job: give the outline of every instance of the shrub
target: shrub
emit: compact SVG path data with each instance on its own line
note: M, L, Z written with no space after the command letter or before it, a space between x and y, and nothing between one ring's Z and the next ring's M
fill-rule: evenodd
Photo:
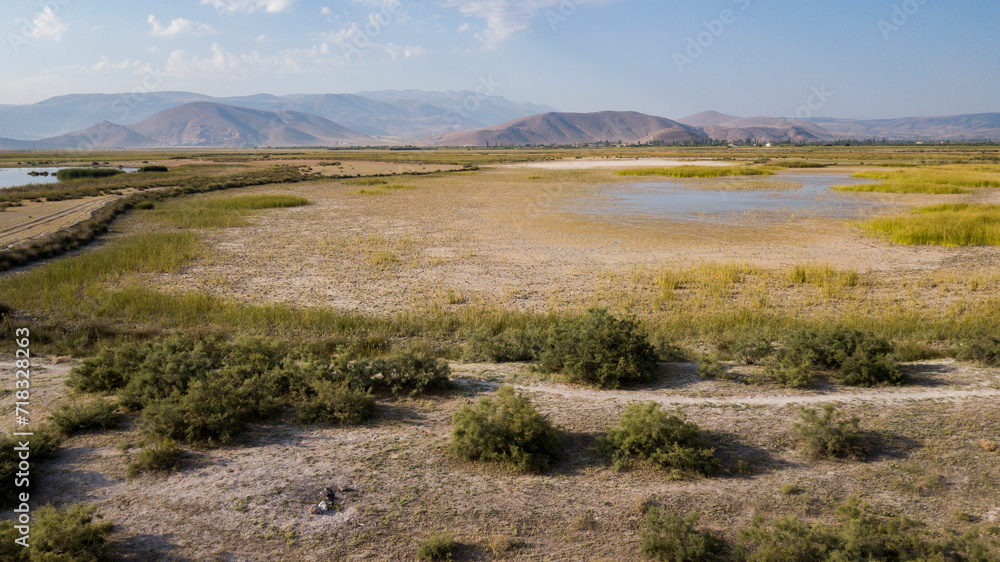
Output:
M537 359L540 351L539 336L535 331L520 329L509 329L498 331L494 331L487 328L480 328L467 335L467 342L463 351L462 360L470 362L483 362L500 363L520 361L531 361Z
M148 200L143 201L139 201L133 205L133 209L140 210L150 210L155 209L156 205L154 201Z
M434 534L418 546L417 556L419 560L433 561L448 560L452 560L452 551L457 545L451 532L443 532Z
M111 532L112 524L107 522L94 523L94 507L81 504L74 504L60 509L50 506L43 506L33 513L33 524L31 529L30 548L24 548L13 542L20 535L14 528L14 522L10 520L0 521L0 559L12 562L27 561L95 561L112 560L108 550L108 536Z
M601 445L611 454L613 462L619 466L632 460L637 459L665 469L692 473L706 476L714 473L719 465L713 449L704 447L696 424L684 421L681 417L665 413L656 402L630 404L620 418L618 427L611 429Z
M67 384L72 387L84 392L110 392L118 390L125 386L131 373L137 370L148 352L147 347L133 343L125 343L117 346L103 349L94 357L87 358L78 366L71 371Z
M656 367L657 356L645 333L634 319L618 319L602 309L591 309L582 317L573 321L561 322L551 328L541 356L542 369L548 372L561 372L571 380L595 385L602 388L618 388L623 384L650 380Z
M84 403L64 403L51 414L51 421L56 428L65 435L71 435L75 433L95 429L112 429L119 426L119 418L116 404L102 399L97 399Z
M301 423L317 423L347 425L358 425L372 418L375 413L375 399L370 393L353 389L345 383L325 380L315 380L308 383L306 395L297 405L298 418Z
M56 176L59 181L68 181L80 179L92 179L109 177L125 173L124 171L116 168L65 168L57 171Z
M773 354L775 350L771 342L768 338L760 337L747 337L738 340L730 347L738 359L747 365L755 365Z
M153 444L141 450L127 467L127 473L128 477L134 477L144 472L162 472L173 471L178 468L183 449L172 439L164 438Z
M697 372L700 378L709 380L726 379L727 375L725 367L714 354L706 354L701 357L698 364Z
M551 467L561 452L558 432L545 417L539 414L527 398L516 394L511 386L500 387L494 398L483 397L473 405L466 405L453 416L452 442L450 448L452 452L468 460L507 463L525 471L542 471Z
M780 366L767 369L767 373L771 380L780 386L787 388L806 389L812 388L815 384L815 378L810 370L808 366Z
M793 432L809 454L818 458L828 458L861 457L864 453L862 433L859 428L859 418L855 417L843 419L833 404L823 404L821 413L815 409L800 408L800 421L793 424Z
M755 518L750 528L740 532L737 538L737 547L743 560L754 562L794 560L986 560L995 559L997 552L971 533L957 538L934 536L922 523L900 516L882 516L875 513L873 508L852 497L844 504L836 508L836 521L835 525L809 524L791 515L774 520L769 526L762 517Z
M208 373L216 365L209 351L203 343L176 336L163 339L144 345L140 353L142 360L137 369L130 374L122 373L128 380L120 394L120 402L129 410L138 411L155 402L166 398L175 393L185 393L190 380Z
M899 370L893 346L890 342L867 333L848 329L837 329L818 333L807 330L796 333L788 339L779 354L779 362L786 367L813 367L838 371L838 376L844 384L860 386L873 386L881 384L903 384L906 380L905 375Z
M160 165L146 165L148 166L143 166L138 169L139 172L167 172L170 170L166 166Z
M718 560L723 553L724 543L708 531L700 531L695 527L699 518L698 514L692 514L682 518L671 512L664 512L654 506L648 510L640 535L642 553L649 558L665 561L678 562L694 562Z
M47 426L41 426L33 431L33 435L27 438L4 435L0 437L0 508L5 508L17 505L18 494L22 492L32 492L36 478L30 478L28 487L16 487L15 482L20 463L19 452L14 449L27 440L30 451L29 467L32 474L36 474L40 463L54 456L61 440L59 433Z
M996 367L1000 367L1000 338L994 337L990 337L985 339L973 342L959 352L957 359L964 361L970 361L978 363L984 366Z
M450 368L446 361L434 358L426 354L409 350L395 352L386 357L367 360L355 359L348 355L339 357L334 367L339 376L348 381L354 386L375 391L388 391L395 395L419 395L448 389L451 385L449 378Z

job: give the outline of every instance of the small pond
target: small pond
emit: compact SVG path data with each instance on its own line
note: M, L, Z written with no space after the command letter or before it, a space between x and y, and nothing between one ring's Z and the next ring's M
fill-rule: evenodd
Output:
M700 182L718 182L713 179L678 180L673 178L625 185L613 185L602 191L600 199L581 211L585 213L605 215L616 222L630 222L630 217L639 220L658 218L679 221L691 221L729 225L748 222L765 224L806 217L849 219L869 215L883 210L883 206L871 198L859 193L830 191L832 185L871 183L871 180L852 178L848 174L795 172L764 177L728 178L724 181L730 189L718 190L694 187ZM751 190L739 190L740 183L752 183L756 188ZM775 189L767 189L767 182L774 182Z
M36 168L0 168L0 189L30 184L46 184L57 183L56 173L64 167L40 167ZM121 168L127 172L134 172L138 168ZM31 172L40 173L46 173L49 175L38 175L34 176L30 175Z

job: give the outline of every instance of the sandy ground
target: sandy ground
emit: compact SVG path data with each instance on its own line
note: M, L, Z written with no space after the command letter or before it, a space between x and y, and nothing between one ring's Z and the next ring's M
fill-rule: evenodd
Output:
M39 202L26 202L19 206L6 208L0 212L0 248L7 248L21 242L43 237L88 219L98 210L120 196L116 195L109 195L70 200Z
M456 390L442 398L380 400L378 420L358 428L299 427L278 422L257 426L234 447L187 453L180 473L125 478L125 466L135 451L135 420L129 417L123 430L72 437L41 473L39 502L90 502L112 523L116 557L127 560L412 560L418 544L431 533L450 529L460 544L459 560L637 560L641 502L702 514L701 523L729 538L757 513L822 517L848 496L858 496L888 512L902 512L936 526L954 527L960 515L985 522L1000 514L996 492L1000 455L981 446L1000 433L1000 418L995 408L1000 372L943 361L907 365L917 384L903 389L847 389L828 385L815 391L792 391L699 380L692 364L664 365L656 384L625 391L600 391L538 380L519 365L452 364ZM510 382L562 429L568 454L549 475L524 475L459 460L446 452L452 414L465 403ZM685 416L706 430L723 463L723 473L711 479L674 479L661 472L636 466L616 473L596 449L596 440L630 402L645 400L681 408ZM795 447L789 432L800 405L837 401L846 412L861 416L881 452L865 462L808 460ZM320 515L311 513L325 486L348 486L333 511ZM51 367L40 361L47 378L37 384L54 388L66 371L63 365Z
M702 160L695 160L687 161L649 158L631 159L596 159L581 158L577 159L568 159L556 161L520 163L508 165L514 167L533 168L555 170L580 170L595 169L624 168L665 167L688 166L732 166L733 162L726 162Z

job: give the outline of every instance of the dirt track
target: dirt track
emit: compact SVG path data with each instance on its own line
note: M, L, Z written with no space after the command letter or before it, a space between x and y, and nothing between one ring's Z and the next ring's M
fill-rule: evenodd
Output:
M29 202L17 207L12 207L0 212L0 248L8 248L23 242L45 236L89 219L95 212L120 196L116 195L109 195L87 198L46 202Z

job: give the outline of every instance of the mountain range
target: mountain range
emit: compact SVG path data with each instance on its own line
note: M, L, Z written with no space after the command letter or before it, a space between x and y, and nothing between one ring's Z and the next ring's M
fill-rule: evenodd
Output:
M548 106L514 102L498 96L486 96L472 92L426 92L416 90L277 96L265 94L220 99L187 92L163 92L140 95L80 94L61 96L30 105L0 105L0 149L73 149L195 146L199 147L360 146L412 144L430 146L574 145L603 142L633 144L723 141L732 142L818 143L837 140L877 138L892 141L951 141L1000 139L1000 113L876 120L857 120L828 118L790 119L766 117L741 117L708 111L675 120L629 111L578 113L555 112Z

